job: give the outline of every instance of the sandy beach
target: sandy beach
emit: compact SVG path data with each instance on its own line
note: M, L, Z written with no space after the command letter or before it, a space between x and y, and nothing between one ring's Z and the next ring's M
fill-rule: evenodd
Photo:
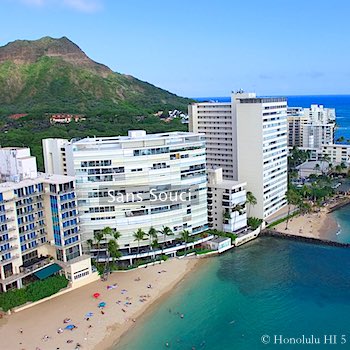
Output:
M142 314L155 302L172 290L174 286L178 283L193 269L200 259L189 258L185 259L172 259L157 265L125 272L115 272L104 282L98 281L23 311L7 316L0 321L0 328L1 348L8 350L58 350L69 350L76 349L79 343L82 350L102 350L110 348L125 332L137 322L137 318ZM72 330L65 330L66 325L73 325L77 327ZM105 302L106 306L102 309L98 308L99 302ZM93 296L94 292L101 294L96 300ZM90 317L88 313L94 313ZM62 332L57 331L61 328Z
M286 231L286 222L282 222L274 228L281 233L286 233L298 236L325 239L331 240L333 235L335 235L339 228L336 220L332 217L331 213L328 213L328 208L322 208L319 212L302 215L297 216L290 219L288 223L288 228Z

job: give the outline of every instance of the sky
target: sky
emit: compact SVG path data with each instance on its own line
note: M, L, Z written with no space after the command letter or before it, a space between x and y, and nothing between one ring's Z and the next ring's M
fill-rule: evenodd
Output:
M258 95L350 94L350 25L350 0L218 0L59 0L0 0L0 46L17 39L35 40L47 35L56 38L65 36L74 42L92 59L108 66L115 71L131 75L182 96L191 97L228 96L235 90L256 91Z

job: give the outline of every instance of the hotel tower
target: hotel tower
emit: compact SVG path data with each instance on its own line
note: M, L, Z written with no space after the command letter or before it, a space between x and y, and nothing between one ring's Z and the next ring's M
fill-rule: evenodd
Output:
M231 95L231 102L216 102L212 101L199 103L194 103L189 106L190 131L204 133L206 137L207 151L207 163L208 167L220 166L223 170L223 177L228 180L234 180L247 183L247 191L251 191L257 199L257 204L251 208L251 216L265 219L274 214L286 204L285 195L287 188L287 122L286 117L287 103L286 98L266 97L257 97L255 93L248 93L238 92Z

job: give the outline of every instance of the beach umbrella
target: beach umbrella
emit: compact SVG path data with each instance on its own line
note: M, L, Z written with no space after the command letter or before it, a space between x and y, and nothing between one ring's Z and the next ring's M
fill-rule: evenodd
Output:
M98 305L99 308L102 308L106 306L106 303L104 302L100 302Z
M67 325L65 328L65 329L70 330L74 329L76 327L74 325L70 324L71 325Z
M86 317L92 317L93 315L93 313L92 312L88 312L85 316Z
M100 293L94 293L93 296L96 300L100 295Z

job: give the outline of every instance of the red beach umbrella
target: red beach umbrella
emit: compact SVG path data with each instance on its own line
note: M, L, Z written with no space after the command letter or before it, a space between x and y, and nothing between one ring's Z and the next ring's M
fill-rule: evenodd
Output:
M93 296L95 299L99 298L100 294L101 293L94 293Z

